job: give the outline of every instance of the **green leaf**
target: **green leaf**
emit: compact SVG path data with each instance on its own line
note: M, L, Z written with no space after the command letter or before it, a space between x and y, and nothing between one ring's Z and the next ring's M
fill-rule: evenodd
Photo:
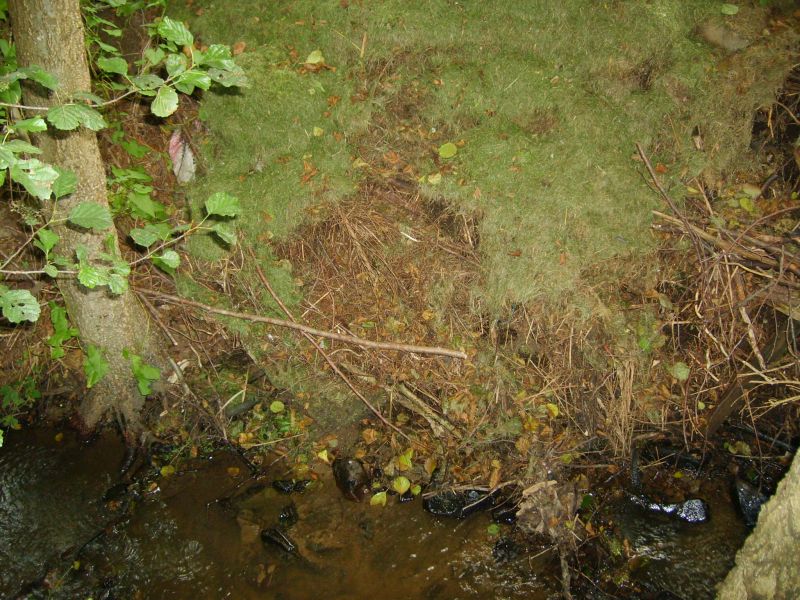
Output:
M283 402L276 400L271 403L269 407L270 412L277 414L281 413L285 410L285 406Z
M177 90L185 94L193 94L195 87L205 90L208 90L211 85L211 77L206 73L194 69L182 73L175 82L175 86Z
M42 200L48 199L51 196L53 184L58 177L58 174L53 167L42 162L36 159L19 160L10 168L10 175L12 179L23 186L31 195Z
M239 204L239 200L226 192L216 192L209 197L205 203L206 212L208 216L212 216L235 217L241 213L241 208Z
M232 246L236 244L237 239L235 231L225 223L215 223L211 229L214 234L220 238L224 243Z
M30 154L41 154L42 150L36 146L33 145L20 139L14 139L6 142L2 145L3 148L10 151L15 154L19 154L23 153Z
M317 65L321 64L325 64L325 60L323 55L320 50L313 50L308 56L305 61L306 64Z
M139 90L155 90L164 84L164 80L160 77L151 73L134 76L131 80L132 84Z
M112 295L122 295L128 288L128 281L126 277L118 273L111 272L108 277L107 284Z
M38 83L49 90L56 90L59 84L57 78L40 67L38 66L31 66L18 69L18 72L24 74L24 78L30 79Z
M58 174L58 177L53 184L52 189L52 193L56 199L72 194L76 191L78 181L77 176L74 172L55 166L54 168Z
M123 75L127 75L128 69L128 65L125 59L121 57L101 57L97 59L97 64L100 69L108 73Z
M387 495L386 491L382 491L375 494L371 497L370 502L370 506L385 506L387 502Z
M42 228L37 233L37 240L34 241L34 245L38 248L43 251L46 256L49 255L50 251L53 249L60 239L60 236L48 228Z
M163 38L180 46L192 45L194 40L192 34L182 22L174 20L165 16L158 25L157 32Z
M232 58L230 48L227 46L219 44L213 44L204 52L200 52L196 53L195 58L198 65L202 65L223 70L231 70L235 68L235 64Z
M0 292L0 308L4 317L12 323L19 323L24 320L34 322L38 320L40 313L40 307L35 297L27 290L7 290Z
M128 154L134 158L142 158L150 152L150 148L137 142L136 140L122 140L119 144Z
M92 107L82 104L66 104L49 109L47 113L47 120L58 129L63 130L74 130L81 125L93 131L97 131L106 127L106 123L101 113Z
M167 73L170 77L177 77L188 69L189 65L187 57L182 54L171 54L166 57L165 66Z
M499 534L500 532L500 528L498 524L494 523L491 523L487 528L487 533L491 536L495 536Z
M729 16L736 15L739 11L739 7L736 5L728 3L723 3L720 7L720 12L725 15Z
M68 216L68 221L77 226L98 231L110 228L113 224L112 218L109 209L97 203L87 201L79 204L72 209Z
M50 317L55 332L47 339L47 343L51 348L50 354L52 359L57 359L62 358L65 354L63 347L64 343L77 336L79 333L78 328L70 327L67 318L66 308L50 303L51 310Z
M15 164L17 160L13 152L6 148L6 144L0 144L0 171L7 169Z
M43 267L43 269L44 273L50 277L55 279L58 275L58 268L53 264L48 264Z
M152 199L149 192L143 193L132 191L127 194L126 199L127 205L132 215L141 218L149 220L158 220L166 218L166 209L162 204Z
M145 363L140 356L132 353L126 349L123 352L123 356L130 361L132 372L137 382L139 391L144 397L152 394L151 383L159 379L161 375L160 370L154 366Z
M45 121L42 117L38 116L32 118L20 120L13 123L13 130L17 132L30 132L35 133L44 131L48 128Z
M180 263L180 256L173 250L167 250L159 256L152 257L152 262L158 267L169 274L174 275L176 270Z
M166 241L170 236L172 232L170 226L166 223L160 223L156 224L148 224L141 228L136 228L130 231L130 236L137 245L147 248L158 241Z
M77 276L80 284L90 289L93 289L98 286L108 285L108 269L97 267L87 263L81 263L79 267Z
M160 64L164 59L166 55L162 48L158 47L159 48L149 48L144 51L143 58L150 66L154 66Z
M676 362L669 370L670 374L678 381L686 381L690 374L690 368L683 362Z
M90 344L86 349L86 354L83 366L86 377L86 382L87 388L91 389L95 385L106 375L109 369L109 364L104 358L100 349Z
M249 82L243 70L240 67L236 66L231 69L221 69L211 68L208 70L208 74L213 81L225 87L249 87Z
M159 117L166 117L172 114L177 110L179 101L177 92L170 86L164 85L158 89L156 96L151 104L151 110L153 114Z
M410 482L407 478L403 476L399 476L394 479L392 483L392 487L394 491L401 495L408 491L411 486Z
M458 150L457 146L453 142L449 142L444 144L439 147L438 152L440 158L444 159L448 159L453 157L457 154Z

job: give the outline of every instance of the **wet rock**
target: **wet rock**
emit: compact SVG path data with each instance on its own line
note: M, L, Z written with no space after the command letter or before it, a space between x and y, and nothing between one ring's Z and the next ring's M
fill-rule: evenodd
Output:
M297 550L297 546L281 528L274 527L272 528L264 529L260 535L262 542L266 545L270 545L279 548L287 553L294 554Z
M333 474L337 485L345 497L356 502L360 502L370 492L370 487L371 479L364 466L361 462L355 459L345 458L338 458L332 463Z
M468 490L464 491L446 491L423 499L423 508L434 515L462 519L476 512L490 508L493 503L493 497L488 492L479 490Z
M506 524L510 525L515 523L517 519L517 505L510 505L506 504L506 505L496 507L492 512L492 520L497 523Z
M632 502L651 512L674 516L688 523L701 523L706 521L710 518L709 509L706 503L700 499L690 499L680 503L659 503L643 495L631 495L630 498Z
M734 483L734 495L737 506L746 524L750 527L755 526L760 511L762 506L769 498L759 490L759 489L741 478L737 478Z
M512 539L505 537L501 537L494 545L492 551L492 555L498 563L508 562L517 558L520 554L520 550L517 544Z
M294 503L290 503L282 508L279 514L279 522L282 527L288 528L296 524L299 520L299 516L296 507Z
M286 480L276 480L272 482L272 487L277 491L284 494L301 493L308 487L312 480L305 479L301 480L288 479Z

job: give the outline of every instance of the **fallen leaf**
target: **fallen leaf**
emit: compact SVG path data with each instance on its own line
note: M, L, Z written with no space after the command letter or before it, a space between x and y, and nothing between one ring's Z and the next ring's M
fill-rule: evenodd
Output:
M237 56L241 54L245 51L246 47L246 42L242 41L237 41L239 42L234 43L231 50L233 56Z

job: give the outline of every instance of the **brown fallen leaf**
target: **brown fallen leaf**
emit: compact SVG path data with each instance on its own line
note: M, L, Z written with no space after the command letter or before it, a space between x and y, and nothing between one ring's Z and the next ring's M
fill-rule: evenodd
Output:
M242 41L237 41L239 42L234 43L232 47L232 55L237 56L241 54L245 51L246 47L246 42Z

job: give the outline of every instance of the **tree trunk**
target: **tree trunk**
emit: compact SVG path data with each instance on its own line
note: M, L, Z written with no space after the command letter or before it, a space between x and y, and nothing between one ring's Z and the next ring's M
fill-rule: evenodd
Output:
M99 347L109 365L109 373L89 391L79 410L84 425L91 430L111 411L121 420L126 433L136 432L144 399L139 393L129 362L121 355L126 348L153 364L164 367L145 312L131 292L113 297L105 287L91 290L82 286L73 277L59 282L70 317L79 330L82 343ZM9 0L12 28L20 66L38 65L57 77L60 84L58 91L51 94L34 84L26 85L23 92L27 105L50 106L66 100L77 91L90 91L90 77L85 48L84 30L79 0ZM78 202L91 201L107 207L106 176L95 132L83 128L68 132L50 131L35 140L43 151L42 160L74 172L79 179L76 193L57 201L55 219L63 218ZM114 249L119 247L115 229L97 233L62 225L55 230L62 237L56 251L73 259L77 245L88 247L90 260L105 250L104 241L111 236Z
M737 554L736 563L720 587L718 600L786 600L800 598L800 458L795 456L791 468L779 485L776 493L762 509L756 527Z

